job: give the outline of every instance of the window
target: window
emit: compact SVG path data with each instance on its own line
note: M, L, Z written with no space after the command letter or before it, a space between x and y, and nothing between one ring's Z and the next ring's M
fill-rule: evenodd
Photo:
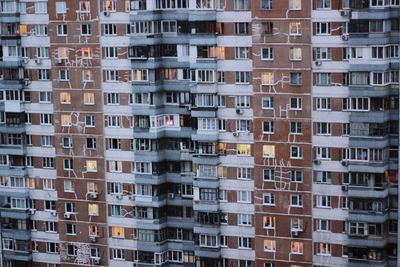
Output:
M263 227L269 229L274 229L275 227L275 217L273 216L263 216Z
M113 127L117 128L121 127L121 117L119 116L107 116L107 127Z
M105 82L118 82L119 78L119 74L118 70L106 70L104 71L105 77Z
M319 47L314 49L315 57L316 60L331 60L332 58L332 48L326 47Z
M273 109L273 97L269 96L264 96L266 97L262 97L262 108L265 109Z
M104 24L103 27L103 32L105 36L116 35L117 33L117 31L116 24Z
M251 191L237 191L237 202L240 203L251 203L251 195L252 195Z
M132 81L147 81L148 79L148 70L146 69L135 69L131 71L132 75Z
M245 35L249 33L249 23L248 23L238 22L240 23L235 23L235 34L238 35Z
M291 195L290 198L290 206L295 207L302 207L303 205L303 200L302 195Z
M112 258L115 260L125 260L125 256L124 249L112 249Z
M37 70L37 76L38 74L37 79L40 81L46 81L50 79L50 71L47 69L41 69Z
M87 172L97 172L97 161L95 160L86 160L86 168Z
M84 36L89 36L93 33L92 32L91 24L81 24L81 35Z
M299 97L295 98L291 98L289 99L290 103L289 102L290 106L290 109L293 110L301 110L302 108L302 99Z
M82 81L85 82L92 82L93 80L92 76L92 72L89 70L82 70Z
M303 180L303 172L301 171L292 171L290 172L291 176L291 182L297 183L301 183Z
M319 208L330 208L331 206L331 198L330 196L322 195L317 195L316 198L317 201L316 206Z
M302 59L302 49L297 47L291 47L289 50L289 59L292 61L301 61Z
M275 194L273 193L264 193L263 196L263 204L269 206L275 206Z
M297 218L292 218L290 222L290 227L291 231L302 231L303 229L303 219Z
M46 14L47 12L47 2L40 1L42 2L35 2L35 14Z
M250 72L247 72L242 71L238 72L235 72L235 83L238 84L249 84L250 82Z
M289 35L294 36L300 36L302 33L301 22L290 22L289 25Z
M43 157L42 160L42 167L45 168L54 168L54 158L47 157Z
M39 92L39 102L42 103L51 103L51 92Z
M265 34L273 34L273 22L266 22L262 23L262 33Z
M246 108L250 107L250 96L236 96L235 101L235 106L239 108Z
M248 120L236 120L236 132L250 132L250 122L252 121Z
M276 250L276 241L274 240L273 240L268 239L264 240L264 251L269 252L275 252Z
M238 237L238 248L241 249L251 249L252 247L252 242L250 241L252 241L250 237Z
M331 84L331 73L316 73L316 85L321 86L330 86Z
M82 59L92 59L92 48L90 47L83 47L82 50Z
M95 119L93 115L86 115L85 118L85 127L95 127Z
M330 220L322 219L317 219L316 222L316 227L317 231L331 231L331 224Z
M94 97L94 93L84 93L84 104L87 105L94 105L95 103Z
M74 224L66 224L66 234L69 235L76 235L76 225Z
M272 121L264 121L262 122L263 124L263 134L273 134L274 132L274 122Z
M64 170L73 170L73 160L71 159L64 159L63 162Z
M65 1L57 1L56 4L56 14L66 14L67 10L67 6Z
M274 85L274 76L273 72L262 72L261 77L262 75L261 80L261 84L264 85Z
M240 156L251 156L251 144L237 144L237 155Z
M104 0L103 3L103 10L107 12L115 12L116 10L116 0Z
M317 249L316 254L319 255L329 255L327 256L331 255L331 247L329 243L317 243L316 246L316 251Z
M90 1L80 1L79 4L79 12L82 13L90 13Z
M317 9L331 9L331 0L317 0L317 1L316 5Z
M290 158L293 159L301 159L302 157L302 147L298 146L291 146L290 149Z
M45 147L52 147L53 145L53 140L52 136L41 136L41 145Z
M261 0L261 9L268 10L272 10L272 0Z
M88 215L91 216L99 216L99 205L97 204L88 204Z
M58 253L58 243L52 242L46 242L46 253Z
M248 10L249 8L249 0L234 0L234 9L235 11Z
M47 47L39 47L36 49L37 57L40 58L48 58L49 56L49 48ZM9 48L9 53L12 52ZM13 56L11 55L9 54L9 56ZM17 56L16 54L15 56Z
M74 182L70 180L64 180L64 192L74 192Z
M328 147L317 147L316 150L316 155L317 159L331 159L331 149Z
M331 123L323 122L318 122L316 123L317 127L317 135L331 135Z
M289 10L301 10L302 8L301 1L303 0L289 0Z
M120 103L120 94L118 93L107 93L106 96L106 104L109 105L119 105Z
M263 157L266 158L275 158L275 146L273 145L263 145Z
M262 48L261 51L261 59L264 60L273 60L274 58L274 49L271 47L265 47L267 48Z
M60 69L59 72L59 81L69 81L70 79L70 75L69 70L65 69Z
M316 174L316 182L320 183L324 183L331 184L332 180L332 176L331 172L325 171L317 171Z
M44 204L44 210L47 211L55 211L56 209L56 201L50 200L45 200L44 202L45 206Z
M329 98L316 98L316 110L320 110L329 111L331 110L331 99Z
M273 169L264 169L263 172L263 180L266 181L275 181L275 170Z
M252 169L250 168L237 168L237 179L243 179L247 180L252 179Z
M55 222L50 221L46 221L45 224L45 231L48 232L53 232L53 233L57 232L57 223Z
M235 59L248 59L249 57L249 48L247 47L235 47Z
M106 59L117 59L118 57L118 48L116 47L105 47L104 49L105 53L104 54L106 55L104 55Z
M72 123L71 119L71 115L63 114L61 116L61 126L64 127L71 127Z
M291 241L291 253L294 254L303 254L303 242L299 241ZM293 266L295 265L290 265Z
M92 138L92 137L90 138L86 138L86 148L89 149L96 149L96 138Z
M331 33L331 23L329 22L317 22L316 25L316 35L330 35Z
M291 72L290 75L290 85L301 85L302 83L302 73L296 72Z
M58 24L57 27L57 36L67 36L67 24Z

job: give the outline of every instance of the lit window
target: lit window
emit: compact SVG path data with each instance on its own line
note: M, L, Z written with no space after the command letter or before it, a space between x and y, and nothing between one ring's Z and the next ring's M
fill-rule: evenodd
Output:
M68 115L64 114L62 115L61 116L61 125L64 127L70 127L72 123L71 120L71 115Z
M301 26L301 22L291 22L289 25L289 34L292 35L297 35L295 36L301 35L302 31Z
M87 105L94 105L95 103L94 97L94 93L84 93L84 104Z
M107 0L103 2L104 7L104 11L109 12L115 12L116 10L116 1L114 0Z
M124 229L123 227L119 227L115 226L113 227L112 228L112 237L119 238L124 238L125 236Z
M297 241L292 241L291 244L291 253L296 254L303 254L303 242Z
M89 204L88 207L88 215L91 216L99 216L99 205L97 204Z
M88 47L84 47L83 49L82 47L82 59L91 59L92 57L92 48Z
M264 228L270 229L274 229L275 227L275 217L271 216L263 216L263 224Z
M246 156L251 156L251 145L249 144L237 144L237 155Z
M61 92L63 93L60 93L60 100L61 104L70 104L71 102L71 98L70 93L65 92Z
M273 85L274 83L274 74L271 72L263 72L262 75L262 85Z
M90 11L90 1L80 1L79 4L79 11L82 13L89 13Z
M299 48L292 47L291 49L290 47L290 52L289 54L290 60L294 61L301 60L302 60L302 50L303 49Z
M68 59L68 48L66 47L59 47L58 50L58 58L61 59Z
M289 0L289 10L301 10L302 8L302 6L301 1L303 0Z
M135 69L131 71L132 77L132 81L147 81L148 79L148 70L146 69Z
M89 70L83 70L82 73L82 78L83 82L89 82L93 81L92 74L93 73Z
M268 239L264 240L264 251L269 252L275 252L276 250L276 241L274 240L273 240Z
M87 160L86 163L86 168L88 172L97 172L97 161L95 160Z
M263 145L263 157L266 158L275 158L275 146L273 145Z

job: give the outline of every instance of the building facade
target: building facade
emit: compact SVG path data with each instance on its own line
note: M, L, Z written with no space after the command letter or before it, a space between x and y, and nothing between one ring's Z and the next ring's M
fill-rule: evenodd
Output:
M312 0L256 0L1 0L0 5L0 267L111 266L275 267L280 266L398 266L397 252L398 212L399 82L400 4L398 0Z

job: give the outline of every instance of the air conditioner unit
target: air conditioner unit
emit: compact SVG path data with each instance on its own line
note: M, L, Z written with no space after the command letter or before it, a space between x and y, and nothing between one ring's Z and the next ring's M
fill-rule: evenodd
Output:
M315 165L320 165L321 164L321 160L317 159L314 159L313 162Z
M241 115L244 114L244 109L236 109L236 113Z
M196 28L192 28L191 30L191 34L196 34Z
M90 192L89 195L91 199L97 199L98 195L98 193L96 192Z
M291 233L293 237L298 237L300 233L300 230L298 229L293 229L292 228Z
M135 196L134 195L130 195L129 198L129 200L134 201L135 201Z
M348 35L343 34L342 37L341 35L342 40L347 41L348 39Z
M23 64L27 64L29 62L29 58L23 58L22 61Z
M52 211L51 214L54 218L55 217L57 216L57 212L56 211Z
M240 136L239 135L239 133L237 132L233 132L233 136L236 137Z
M41 64L42 63L42 59L40 58L36 58L35 61L36 64Z
M109 17L110 16L110 12L106 11L104 11L104 16Z
M343 10L340 12L341 16L346 16L346 17L350 15L350 11L348 10Z
M348 191L348 185L342 185L342 191Z
M93 262L95 265L99 265L101 261L101 258L99 257L95 257L97 258L93 258Z
M349 164L349 162L344 160L341 161L342 166L343 166L347 167Z
M29 211L31 215L35 214L36 213L36 209L30 209Z
M98 238L97 236L89 236L89 241L93 243L97 242Z
M70 219L71 217L71 213L67 212L65 212L64 215L64 219Z
M117 194L115 195L118 200L122 200L123 199L123 195L121 194Z
M315 65L317 66L321 66L322 65L322 61L321 60L317 60L316 62L315 60Z
M168 193L168 198L170 199L174 199L175 198L175 194L173 193Z

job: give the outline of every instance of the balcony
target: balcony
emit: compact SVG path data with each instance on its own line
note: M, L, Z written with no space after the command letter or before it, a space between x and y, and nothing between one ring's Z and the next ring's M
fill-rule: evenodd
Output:
M348 188L348 195L349 197L370 198L386 198L389 194L389 187L385 185L379 186L365 186L349 185Z

